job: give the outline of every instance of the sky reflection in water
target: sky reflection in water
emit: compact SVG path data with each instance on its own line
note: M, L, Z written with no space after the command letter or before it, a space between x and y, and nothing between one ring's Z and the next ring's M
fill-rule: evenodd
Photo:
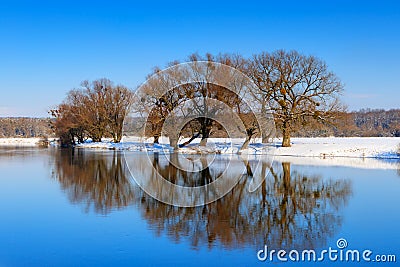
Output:
M1 214L0 229L0 266L41 266L45 265L68 266L74 265L99 266L121 265L130 266L153 265L218 266L222 265L245 266L268 264L257 260L256 254L265 244L274 249L324 249L330 246L334 247L338 238L342 237L347 239L351 248L370 249L380 253L390 253L400 255L400 232L397 228L400 215L399 195L400 177L395 170L372 170L338 167L319 167L276 162L271 166L264 166L272 172L257 191L249 194L248 185L251 180L245 171L236 187L223 198L206 206L194 208L179 208L163 204L151 198L133 183L125 164L124 155L115 151L53 150L4 151L0 152L0 210ZM185 178L182 172L170 165L166 160L153 159L160 172L175 182L195 185L206 183L220 172L216 169L208 169L192 179ZM128 155L139 166L146 155L133 153ZM341 264L325 262L321 266ZM217 160L224 162L224 156L218 156Z

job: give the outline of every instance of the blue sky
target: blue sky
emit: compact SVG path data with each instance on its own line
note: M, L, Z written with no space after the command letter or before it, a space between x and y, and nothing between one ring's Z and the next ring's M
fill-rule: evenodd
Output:
M9 1L0 1L0 116L47 116L47 110L59 104L71 88L78 87L82 80L105 77L132 88L140 85L155 66L163 66L171 60L183 60L191 53L239 53L247 57L263 51L273 51L278 49L295 50L305 54L317 56L326 61L330 69L336 73L345 84L344 101L352 111L361 108L400 108L400 4L395 1L305 1L159 1Z

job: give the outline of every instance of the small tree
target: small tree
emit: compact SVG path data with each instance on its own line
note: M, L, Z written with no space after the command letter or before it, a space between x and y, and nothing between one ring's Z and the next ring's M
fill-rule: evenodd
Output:
M56 118L53 123L53 127L56 133L60 138L63 145L74 145L76 139L80 144L87 137L91 138L94 142L100 142L103 136L112 136L114 142L121 142L123 123L126 116L132 103L133 93L125 87L120 85L116 86L108 79L100 79L92 82L86 81L82 82L82 88L71 90L68 94L66 100L55 109L50 111L51 115Z
M71 111L72 107L64 102L63 104L59 105L57 109L54 109L49 112L55 119L51 121L51 127L56 135L60 138L60 143L61 141L62 146L68 146L75 145L75 139L80 143L84 141L84 130L83 126L76 117Z
M329 71L327 65L321 60L313 56L308 56L302 55L295 51L287 52L281 50L271 53L263 53L254 56L248 65L246 72L253 80L260 90L261 97L269 103L270 107L274 112L276 121L281 129L283 138L282 147L290 147L290 138L294 123L299 121L306 122L309 117L318 121L324 121L333 119L336 112L342 109L339 99L339 95L343 89L343 85L338 78L333 72Z

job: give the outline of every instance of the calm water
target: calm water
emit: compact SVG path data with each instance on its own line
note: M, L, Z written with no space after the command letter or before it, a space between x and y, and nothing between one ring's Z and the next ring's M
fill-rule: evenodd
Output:
M236 187L222 199L205 206L194 208L179 208L163 204L153 199L136 186L127 170L124 155L115 151L98 151L38 149L3 149L0 153L0 266L238 266L295 265L289 262L259 262L256 253L266 245L271 249L299 250L312 249L317 252L330 247L337 249L336 241L340 238L346 238L349 249L370 250L375 254L396 254L397 263L354 263L354 266L395 266L400 260L400 179L399 170L374 170L340 167L326 167L295 165L287 162L265 167L272 172L257 191L250 193L247 189L251 178L245 172ZM153 158L158 170L170 179L179 184L201 185L219 176L220 170L210 168L198 173L191 180L163 159ZM309 266L346 266L350 263L326 261L301 264ZM145 155L137 153L131 153L126 156L140 168ZM225 156L218 156L215 160L223 165L226 160ZM243 164L238 158L233 166Z

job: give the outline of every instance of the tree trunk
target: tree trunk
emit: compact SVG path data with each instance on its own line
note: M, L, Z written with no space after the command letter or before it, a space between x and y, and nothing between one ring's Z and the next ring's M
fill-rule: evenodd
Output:
M268 166L266 162L262 162L261 176L262 180L261 188L262 196L262 206L264 210L266 208L268 203L267 196L267 179L266 181L267 175L267 170ZM273 177L274 175L273 171L272 170L271 173Z
M266 135L266 133L262 133L262 143L269 143L269 136Z
M203 186L208 184L212 182L213 181L211 173L207 162L206 158L202 157L200 160L202 164L201 176L201 180L199 184L196 184L196 186Z
M212 128L208 126L204 123L201 128L202 139L201 140L199 146L206 146L207 144L207 140L209 137L211 129Z
M283 173L283 181L284 187L285 189L289 189L290 185L291 176L291 172L290 163L286 162L284 162L282 163Z
M251 140L251 137L253 136L247 136L246 139L242 145L239 151L239 153L243 150L247 149L249 144Z
M253 177L253 173L250 165L248 160L243 159L243 162L246 167L246 172L248 176L249 177Z
M101 136L93 136L92 138L92 142L101 142Z
M114 131L112 134L114 144L115 143L119 143L118 137L116 133Z
M291 187L291 178L290 163L286 162L282 162L283 174L283 188L284 192L283 194L283 198L280 205L281 214L280 223L286 226L288 224L286 224L288 217L287 212L288 214L288 209L287 207L289 199Z
M197 118L198 123L199 121L200 127L200 133L202 136L199 146L206 146L207 142L208 137L209 138L212 128L213 120L205 117L200 117L202 118Z
M207 144L207 138L202 137L201 142L200 140L199 146L201 146L205 147Z
M159 144L159 135L154 135L153 137L154 139L153 144Z
M288 121L284 121L283 123L282 132L283 136L282 147L289 147L291 146L290 139L290 122Z
M268 129L267 131L266 127L267 129L267 125L260 125L261 134L262 142L263 143L269 143L269 139L272 132L270 130L267 134ZM261 115L264 121L268 120L267 119L266 114L266 103L264 100L262 103L261 111Z
M175 149L179 148L178 147L178 137L176 136L169 136L170 146Z
M114 142L116 143L120 143L120 142L122 138L123 129L122 128L122 124L119 124L117 127L116 133L114 135Z
M170 182L175 184L176 183L178 179L179 165L178 154L176 153L171 153L169 156L170 161L167 168L168 168L168 179Z
M273 129L264 129L262 133L262 143L268 143L273 141L274 140L270 140L273 139L275 133Z
M187 141L179 145L180 148L183 147L187 146L189 144L201 134L199 133L192 135L192 137Z

